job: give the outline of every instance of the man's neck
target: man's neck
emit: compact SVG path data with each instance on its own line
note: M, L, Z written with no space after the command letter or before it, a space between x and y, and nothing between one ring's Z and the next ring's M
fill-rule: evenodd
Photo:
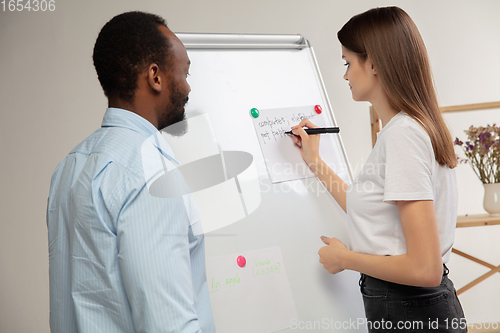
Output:
M108 108L118 108L133 112L147 120L154 126L158 129L158 120L154 111L151 107L137 105L137 103L133 102L132 103L124 101L120 99L108 99Z

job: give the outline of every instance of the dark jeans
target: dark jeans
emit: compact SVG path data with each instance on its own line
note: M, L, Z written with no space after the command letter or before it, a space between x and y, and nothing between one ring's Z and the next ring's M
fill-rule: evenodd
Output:
M369 332L446 332L467 332L467 326L462 308L457 296L453 283L448 277L448 270L445 265L441 284L437 287L417 287L398 284L385 281L361 274L360 287L363 298L367 323L367 327Z

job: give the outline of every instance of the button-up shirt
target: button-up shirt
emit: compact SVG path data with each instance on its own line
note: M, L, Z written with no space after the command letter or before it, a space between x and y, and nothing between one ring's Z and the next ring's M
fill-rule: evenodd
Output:
M188 196L152 196L150 189L155 180L174 168L176 162L169 146L152 124L135 113L120 109L108 108L100 128L75 148L57 167L52 177L47 211L50 275L50 325L53 333L90 332L215 332L206 279L203 235L195 237L192 230L197 224L198 215ZM175 187L180 184L166 184Z

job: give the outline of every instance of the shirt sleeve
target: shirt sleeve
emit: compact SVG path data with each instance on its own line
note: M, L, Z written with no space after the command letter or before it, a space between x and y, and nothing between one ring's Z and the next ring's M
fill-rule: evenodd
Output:
M390 128L384 135L383 153L385 156L385 169L384 192L383 201L388 203L395 204L395 201L427 200L433 200L433 189L432 176L434 161L434 153L430 139L427 134L423 129L408 125L403 125Z
M155 196L150 194L143 175L139 175L129 186L126 194L126 198L117 220L117 237L119 268L132 314L134 324L136 332L201 332L200 326L195 308L190 253L189 233L190 229L189 217L182 197L167 198Z

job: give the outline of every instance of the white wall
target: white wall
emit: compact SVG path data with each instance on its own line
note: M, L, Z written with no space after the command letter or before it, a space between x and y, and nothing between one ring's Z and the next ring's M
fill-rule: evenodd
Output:
M314 47L353 171L357 173L370 152L371 142L368 103L353 103L347 84L342 78L344 69L336 33L351 16L375 6L397 5L406 10L418 25L428 48L442 106L500 100L500 19L500 1L492 0L465 1L449 0L392 1L274 0L234 1L230 0L108 1L56 1L55 12L3 12L0 3L0 99L1 111L0 134L1 138L0 303L0 332L48 332L48 262L45 211L51 173L57 164L74 146L99 127L106 105L92 63L91 55L96 36L104 23L118 13L130 10L142 10L156 13L166 18L171 29L178 32L197 32L302 34L308 38ZM478 320L494 319L499 322L500 273L460 296L468 318ZM457 231L456 247L495 265L500 265L499 245L500 227L484 227ZM461 213L481 213L482 187L474 177L464 176L460 181ZM482 269L474 271L478 266L454 255L449 265L458 288L480 274ZM459 176L470 171L467 166L459 166ZM471 116L471 122L479 119Z

